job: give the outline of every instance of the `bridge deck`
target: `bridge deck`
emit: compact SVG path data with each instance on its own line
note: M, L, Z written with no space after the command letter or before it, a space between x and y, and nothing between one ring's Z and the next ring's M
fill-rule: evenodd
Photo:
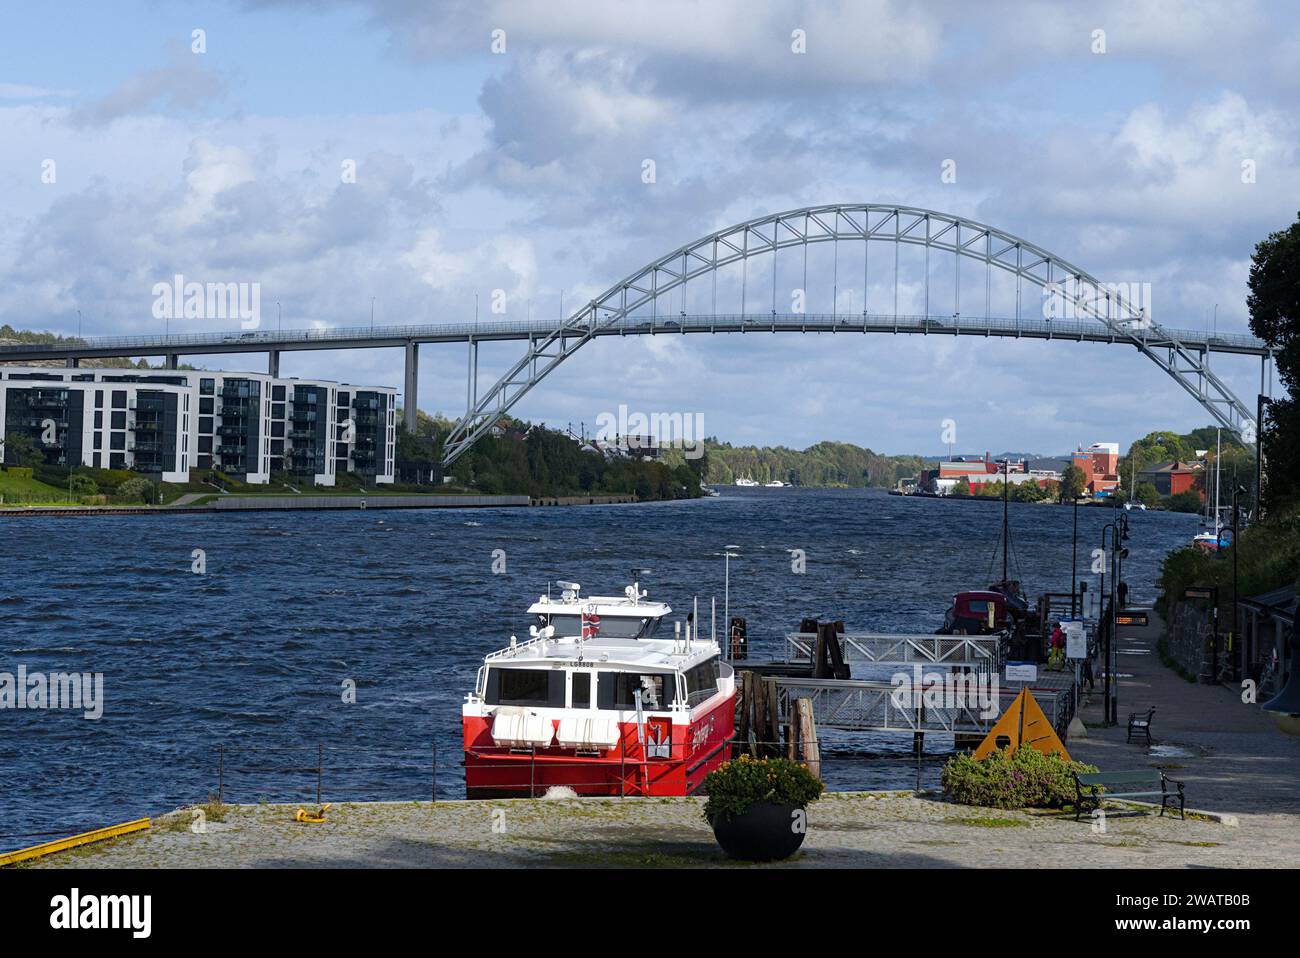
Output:
M527 322L514 321L297 330L216 331L169 335L93 337L49 343L0 344L0 363L95 358L361 348L398 348L414 343L521 341L548 336L557 324L551 320ZM594 330L596 336L783 332L845 334L953 335L1132 344L1132 340L1109 329L1099 321L1033 318L856 314L759 314L675 315L633 315ZM1134 330L1150 347L1165 346L1173 338L1192 350L1262 356L1270 352L1262 341L1250 335L1159 327ZM573 336L585 335L586 327L575 326Z

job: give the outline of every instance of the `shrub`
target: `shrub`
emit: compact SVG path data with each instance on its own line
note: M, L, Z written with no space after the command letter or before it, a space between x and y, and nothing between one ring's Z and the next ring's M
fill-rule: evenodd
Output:
M739 816L752 805L763 802L802 808L819 798L824 786L804 765L782 758L758 760L742 756L724 764L706 777L703 787L708 795L703 816L712 824Z
M949 760L942 771L941 784L948 797L956 803L977 806L1003 808L1058 808L1074 802L1076 795L1073 774L1095 772L1097 768L1078 762L1068 761L1055 753L1048 756L1028 746L1017 749L1013 754L1009 749L1001 749L978 761L968 755L958 755Z
M9 466L6 471L12 478L26 479L33 479L33 469L30 467Z
M143 477L137 477L127 480L117 487L116 496L124 501L135 502L152 503L154 496L154 483Z
M94 495L99 492L99 488L94 478L88 475L78 473L72 475L69 480L69 488L72 494L85 496Z

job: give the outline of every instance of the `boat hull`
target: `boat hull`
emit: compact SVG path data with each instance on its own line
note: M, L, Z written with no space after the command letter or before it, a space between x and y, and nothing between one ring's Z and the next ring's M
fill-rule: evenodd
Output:
M552 787L566 787L583 796L681 796L695 793L709 773L728 759L734 724L734 690L683 723L670 725L668 716L651 715L646 720L652 734L672 739L666 755L644 753L636 721L619 722L619 743L605 751L586 753L558 747L510 748L495 745L491 735L492 716L465 715L463 719L466 792L470 799L542 796Z

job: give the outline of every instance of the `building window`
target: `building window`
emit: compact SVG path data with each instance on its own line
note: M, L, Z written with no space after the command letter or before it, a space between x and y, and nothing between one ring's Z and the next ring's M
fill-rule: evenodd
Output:
M215 400L212 398L201 398L200 401L199 410L200 414L214 414Z
M125 409L127 405L127 392L124 390L113 390L111 398L113 409Z
M210 416L200 416L198 430L201 433L205 433L209 434L213 432L213 425L214 419Z
M110 437L110 449L115 450L125 450L125 433L119 432L113 432Z
M210 378L202 378L200 381L200 394L210 396L215 394L215 380Z
M111 414L111 428L116 429L126 429L126 412L114 410Z

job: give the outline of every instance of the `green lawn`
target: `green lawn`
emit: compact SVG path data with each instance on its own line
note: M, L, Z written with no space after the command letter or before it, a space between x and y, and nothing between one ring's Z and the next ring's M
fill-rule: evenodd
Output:
M67 491L31 478L15 476L6 471L0 470L0 497L5 505L54 504L67 504Z

